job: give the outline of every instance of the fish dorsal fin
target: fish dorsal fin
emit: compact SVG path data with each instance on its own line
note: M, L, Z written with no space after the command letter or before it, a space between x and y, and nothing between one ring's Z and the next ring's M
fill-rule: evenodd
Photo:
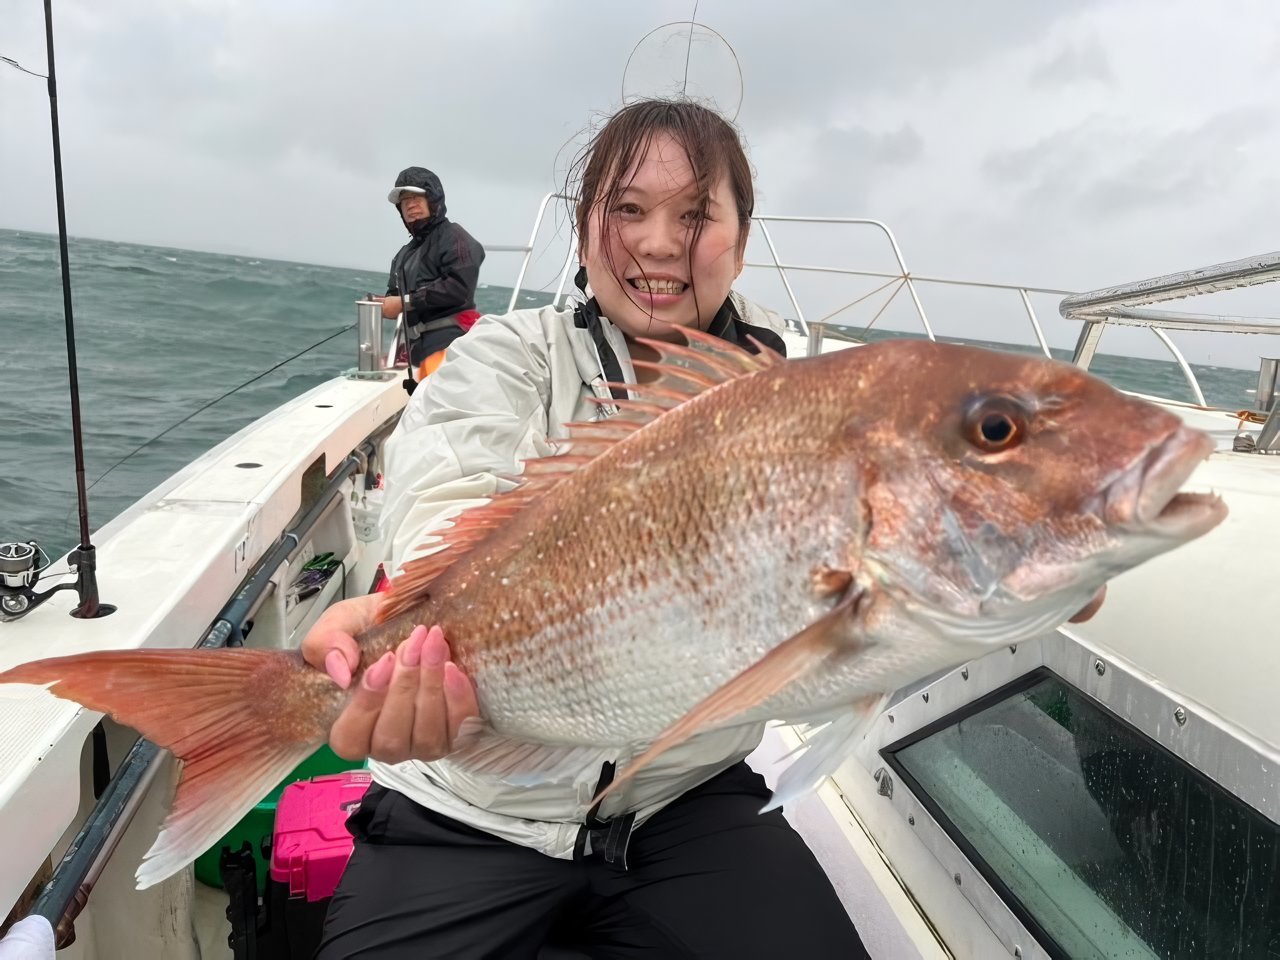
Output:
M509 491L497 494L488 502L465 510L452 520L448 526L437 532L425 546L439 546L437 551L404 564L400 573L391 580L390 591L379 606L376 622L383 623L411 609L420 602L436 579L474 547L575 469L592 460L593 456L563 455L527 461L525 475L519 478L519 486ZM549 467L529 470L532 465L547 462ZM550 461L556 461L554 470L550 468Z
M391 584L391 591L380 606L377 621L382 623L412 609L426 594L432 582L481 541L565 478L675 407L709 389L784 362L783 357L752 338L757 354L698 330L682 329L687 345L647 339L636 339L659 354L659 362L632 361L635 368L657 372L657 379L648 383L608 385L631 392L633 399L588 398L597 404L616 408L618 414L605 420L566 423L567 437L551 441L562 452L525 461L523 474L510 478L518 484L514 489L496 495L488 502L463 511L429 543L441 548L429 555L407 562Z
M653 349L659 356L659 362L632 360L633 367L638 371L649 371L657 374L656 380L634 384L610 384L611 387L628 391L633 399L611 401L606 399L596 402L615 405L627 419L648 422L693 397L722 384L783 363L784 357L752 338L748 338L758 352L754 354L741 347L699 330L681 329L687 344L639 338L636 342Z

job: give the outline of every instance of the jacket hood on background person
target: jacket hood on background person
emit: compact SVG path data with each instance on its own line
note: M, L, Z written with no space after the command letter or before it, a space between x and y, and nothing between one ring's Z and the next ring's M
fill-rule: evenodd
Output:
M431 214L423 226L432 226L444 219L447 214L445 193L439 177L427 168L412 166L401 171L396 179L395 184L388 194L388 201L398 208L403 193L416 193L425 197ZM406 222L406 227L417 236L417 231Z

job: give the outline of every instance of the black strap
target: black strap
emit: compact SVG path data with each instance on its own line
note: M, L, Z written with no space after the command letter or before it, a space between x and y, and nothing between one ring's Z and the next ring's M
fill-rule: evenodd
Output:
M601 801L597 800L588 811L576 837L573 858L582 860L586 854L586 845L589 837L591 842L591 855L600 857L607 863L627 869L627 853L636 815L632 812L610 819L602 819L597 815ZM604 762L601 773L593 794L598 795L613 782L616 768L612 762Z
M771 329L746 322L738 313L733 303L732 298L728 298L717 313L706 331L711 334L741 347L751 353L757 353L757 349L750 338L785 357L786 353L786 344L782 337Z
M748 338L753 336L758 342L786 357L785 341L773 330L748 323L738 315L731 298L727 298L709 326L707 332L742 347L752 353L758 352ZM596 347L607 380L612 383L622 383L624 379L619 361L604 333L598 302L592 297L576 306L574 312L575 327L588 330ZM580 265L573 282L585 296L587 280L586 269ZM627 399L626 391L615 388L611 390L614 399Z
M608 821L608 833L602 836L597 832L592 833L593 850L603 842L601 854L606 863L620 867L624 870L628 870L627 855L630 838L634 825L636 814L632 812Z
M625 381L620 363L604 332L596 299L592 298L575 306L574 315L575 327L588 330L598 354L606 380L611 383L619 384ZM627 399L627 391L618 387L612 387L611 394L614 399Z

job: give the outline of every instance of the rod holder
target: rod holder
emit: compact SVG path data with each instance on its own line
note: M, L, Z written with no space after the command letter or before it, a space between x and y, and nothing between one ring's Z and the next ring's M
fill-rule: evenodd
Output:
M381 302L374 300L360 300L356 302L357 310L358 360L357 369L362 372L372 372L387 369L384 342L384 320Z
M1280 359L1274 358L1261 358L1259 364L1259 370L1256 394L1257 408L1262 412L1269 412L1275 403L1277 386L1280 379Z

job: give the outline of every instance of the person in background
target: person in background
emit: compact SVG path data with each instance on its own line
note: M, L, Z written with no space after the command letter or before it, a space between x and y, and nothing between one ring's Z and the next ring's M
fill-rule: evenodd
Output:
M479 318L474 298L484 254L483 247L464 228L448 219L444 189L438 176L426 168L413 166L401 171L387 198L397 209L411 239L393 258L382 309L384 318L398 319L403 315L409 363L414 382L419 381L439 367L447 347Z

